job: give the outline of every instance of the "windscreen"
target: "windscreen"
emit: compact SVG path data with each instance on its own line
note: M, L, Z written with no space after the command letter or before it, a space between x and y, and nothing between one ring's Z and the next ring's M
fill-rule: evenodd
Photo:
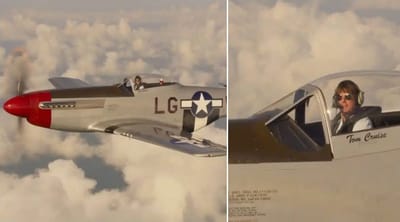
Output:
M270 119L287 110L303 98L308 95L307 91L303 89L299 89L295 91L290 93L276 102L264 108L258 112L253 115L254 116L263 116L267 122Z

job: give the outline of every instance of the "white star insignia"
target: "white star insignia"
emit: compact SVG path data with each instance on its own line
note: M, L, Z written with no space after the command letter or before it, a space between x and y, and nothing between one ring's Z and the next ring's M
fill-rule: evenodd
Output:
M199 112L203 111L207 114L208 114L207 105L212 101L210 100L205 100L203 94L204 93L200 93L200 97L199 100L193 100L193 102L197 105L196 116Z

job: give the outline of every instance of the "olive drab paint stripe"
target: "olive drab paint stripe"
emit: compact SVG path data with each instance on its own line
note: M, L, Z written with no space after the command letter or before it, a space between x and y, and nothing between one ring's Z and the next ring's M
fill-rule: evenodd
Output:
M211 123L219 118L219 113L220 113L219 109L214 109L207 117L203 118L199 118L194 116L190 110L184 110L183 117L183 130L187 132L192 132L197 130Z
M98 97L129 97L133 96L132 92L122 87L119 87L115 85L113 86L89 87L85 88L83 88L63 89L49 90L51 94L52 98L56 99L57 98L79 98L83 96L83 94L85 98Z
M183 117L183 131L188 132L193 132L194 130L195 118L192 114L190 110L184 110Z

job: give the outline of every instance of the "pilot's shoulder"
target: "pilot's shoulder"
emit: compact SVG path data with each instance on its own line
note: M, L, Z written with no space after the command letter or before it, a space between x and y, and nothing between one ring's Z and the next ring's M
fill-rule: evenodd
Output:
M365 117L360 119L354 124L353 129L353 131L365 130L366 129L371 129L373 126L371 119L367 117Z
M364 115L371 115L379 113L383 110L382 109L380 106L363 106L362 108L361 106L359 113L360 113Z

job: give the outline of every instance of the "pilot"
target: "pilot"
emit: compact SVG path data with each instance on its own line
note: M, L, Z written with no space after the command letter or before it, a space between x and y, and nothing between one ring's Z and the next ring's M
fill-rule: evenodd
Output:
M123 81L124 86L128 88L132 86L131 85L130 82L128 78L124 78Z
M333 98L333 107L340 109L340 113L336 115L332 122L332 134L335 135L344 133L348 133L372 128L373 126L372 121L363 113L361 108L364 98L364 92L360 90L358 86L353 81L349 80L345 80L340 82L336 88Z
M140 76L136 76L134 80L134 90L140 90L144 89L144 83L143 85L142 80Z

